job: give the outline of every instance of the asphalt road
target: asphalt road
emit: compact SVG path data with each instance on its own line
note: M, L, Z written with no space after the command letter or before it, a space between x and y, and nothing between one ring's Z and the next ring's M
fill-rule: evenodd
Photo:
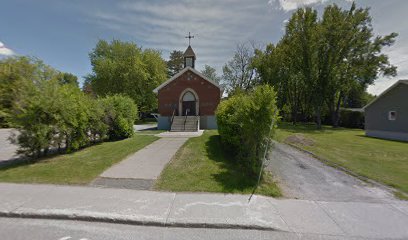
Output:
M321 239L334 239L339 240L351 238L345 237L328 235L300 234L271 231L246 230L228 229L212 229L176 228L152 227L116 224L58 220L29 219L9 218L0 218L0 239L3 240L123 240L156 239L183 240L206 239L216 240L219 239L249 239L253 240L262 239L266 240L285 239L300 239L304 240Z
M326 201L350 201L373 202L387 202L395 199L393 195L386 187L373 186L354 177L342 171L329 166L314 158L310 155L294 148L288 145L275 142L268 161L267 169L272 172L283 192L284 196L290 198Z

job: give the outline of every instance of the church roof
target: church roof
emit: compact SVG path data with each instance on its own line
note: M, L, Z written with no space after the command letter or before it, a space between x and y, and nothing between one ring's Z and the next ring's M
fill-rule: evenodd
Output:
M223 91L223 89L220 85L213 81L208 78L198 71L193 68L189 67L185 67L185 68L175 75L169 79L153 90L154 93L158 93L158 91L167 85L171 82L175 80L183 74L188 71L190 71L207 81L215 86L221 90L219 91Z
M189 45L185 52L184 52L183 56L186 57L193 57L195 58L196 56L191 46Z

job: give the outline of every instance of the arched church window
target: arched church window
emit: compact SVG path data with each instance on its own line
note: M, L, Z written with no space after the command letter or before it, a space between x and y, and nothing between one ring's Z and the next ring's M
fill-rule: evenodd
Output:
M183 101L194 101L196 100L194 94L189 91L187 92L183 95Z

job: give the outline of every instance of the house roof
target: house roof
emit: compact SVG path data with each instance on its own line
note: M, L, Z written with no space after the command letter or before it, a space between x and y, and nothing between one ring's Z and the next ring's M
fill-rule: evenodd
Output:
M193 68L189 67L185 67L185 68L175 75L163 83L153 90L154 93L158 93L158 91L170 83L175 80L183 74L188 71L190 71L207 81L213 85L220 89L220 91L223 91L222 87L218 84L205 76L201 73Z
M381 98L391 90L395 88L397 86L401 84L407 84L408 86L408 80L399 80L387 89L384 91L372 101L362 108L365 109L374 103L379 99Z
M186 57L192 57L196 58L196 56L191 46L189 45L185 52L184 52L183 56Z

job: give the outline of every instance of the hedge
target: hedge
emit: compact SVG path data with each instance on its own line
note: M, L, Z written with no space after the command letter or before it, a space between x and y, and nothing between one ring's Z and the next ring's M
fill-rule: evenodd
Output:
M353 111L348 109L341 109L340 114L340 120L339 124L341 127L352 128L359 128L364 129L364 125L365 121L364 112L357 111Z
M137 117L137 108L132 99L124 96L112 96L100 100L94 99L86 95L77 87L70 84L62 85L55 80L43 81L36 84L32 84L21 96L20 101L16 102L13 111L12 121L14 126L19 130L19 134L12 140L20 146L18 152L28 156L37 157L45 155L52 149L62 151L71 152L96 142L108 139L119 139L132 136L133 132L133 123Z

